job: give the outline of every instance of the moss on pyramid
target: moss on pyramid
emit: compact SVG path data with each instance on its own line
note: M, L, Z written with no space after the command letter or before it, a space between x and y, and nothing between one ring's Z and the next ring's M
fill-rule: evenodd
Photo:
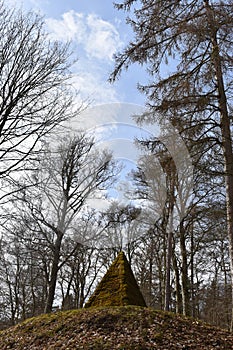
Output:
M145 301L141 293L132 271L130 266L124 253L120 252L98 285L95 291L86 304L85 307L112 306L124 306L129 305L146 306Z

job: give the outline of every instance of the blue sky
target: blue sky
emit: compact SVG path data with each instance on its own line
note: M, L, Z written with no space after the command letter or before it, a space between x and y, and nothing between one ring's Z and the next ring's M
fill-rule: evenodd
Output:
M94 128L101 134L102 142L107 141L112 151L118 151L116 157L122 159L127 168L122 172L120 181L127 181L126 172L135 167L138 154L134 141L134 136L138 134L139 128L131 118L132 114L141 114L141 107L144 103L144 96L139 93L136 86L138 82L145 83L148 79L144 69L134 64L127 72L123 72L119 80L112 85L107 82L109 75L114 67L113 55L124 48L132 37L131 28L125 24L125 14L115 9L111 0L4 0L9 5L39 12L44 16L47 29L51 37L65 42L70 39L75 56L79 59L73 68L73 84L80 93L80 101L89 99L91 107L88 111L77 118L77 125L73 130L77 130L87 122L86 129ZM187 168L180 165L174 153L174 159L176 163L177 169L190 168L187 150L182 140L178 138L177 144L180 144L180 149L177 153L179 157L187 161ZM154 124L143 129L145 133L159 137L159 127ZM168 131L167 142L174 139L173 135L180 137L168 123ZM156 176L158 166L156 162L155 174ZM166 138L163 137L162 141L166 143ZM169 136L169 129L173 137ZM168 146L172 153L173 148ZM171 69L171 65L165 69Z
M140 104L144 104L144 97L137 91L136 84L144 80L144 71L137 66L131 67L128 71L123 73L119 80L114 85L107 82L110 73L114 66L113 54L122 49L129 41L132 35L130 27L125 24L125 14L121 11L115 9L111 0L19 0L7 0L14 6L20 6L27 10L39 11L45 18L48 30L52 37L62 41L71 40L74 52L78 59L78 61L73 68L74 74L73 84L80 92L80 97L85 99L89 98L92 104L115 102L123 102Z
M137 91L137 82L144 80L144 71L135 66L124 72L118 81L113 84L108 83L108 78L114 67L113 55L125 47L132 36L131 28L125 22L125 14L115 9L111 0L5 0L8 5L21 8L26 11L33 10L44 16L47 29L50 34L51 39L57 39L64 42L70 41L75 55L78 59L73 68L73 84L79 93L78 103L88 99L91 108L88 116L84 113L71 123L74 130L79 130L81 124L86 130L95 127L103 140L98 144L100 148L108 146L116 158L121 160L125 166L121 173L119 180L129 184L126 173L135 167L137 151L134 142L134 137L137 132L137 125L130 119L133 110L137 114L144 102L144 97ZM123 194L117 191L116 197L121 200ZM98 109L98 105L105 106L105 107Z
M91 108L72 122L71 127L75 130L79 130L81 125L87 130L94 127L101 135L102 143L97 144L101 147L106 147L106 142L116 158L121 160L125 166L121 173L117 187L123 183L125 187L130 186L130 182L127 178L127 172L135 168L138 151L134 143L135 134L141 135L140 129L131 118L131 114L138 114L142 112L141 107L144 103L144 96L137 91L137 83L145 81L145 71L138 66L132 66L127 72L123 72L118 81L113 84L108 83L108 78L114 67L113 55L124 48L133 36L131 29L125 22L125 14L115 9L111 0L6 0L7 4L17 7L21 7L26 11L33 10L44 16L47 29L51 38L65 42L70 40L75 55L78 59L73 68L73 85L80 93L78 103L88 99ZM118 200L122 200L122 192L117 190L118 194ZM97 109L100 105L105 107Z

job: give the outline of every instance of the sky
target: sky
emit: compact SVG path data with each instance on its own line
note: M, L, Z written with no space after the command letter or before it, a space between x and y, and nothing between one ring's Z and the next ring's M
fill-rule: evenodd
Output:
M125 22L126 14L114 8L112 0L5 0L6 4L13 7L20 7L24 10L38 12L44 17L46 27L51 40L55 39L64 42L70 41L74 54L74 58L78 59L72 69L73 77L72 83L79 93L80 101L89 100L90 107L87 111L77 118L77 126L72 125L76 130L85 125L85 130L93 130L99 137L97 147L108 145L116 158L124 162L125 167L121 174L118 184L118 188L125 188L132 186L127 177L127 172L136 168L137 160L140 156L134 142L135 136L151 136L160 138L173 156L177 169L181 171L185 168L190 169L190 174L185 178L192 179L189 155L185 145L171 125L165 126L168 132L165 137L160 135L160 127L154 123L140 128L131 117L136 114L141 115L146 98L137 90L137 83L145 83L148 79L145 68L135 65L131 66L127 72L123 71L117 82L113 84L108 83L109 74L114 70L114 55L125 47L133 37L132 29ZM118 190L113 198L118 200L122 198L125 205L124 191ZM153 181L160 164L156 163L150 176ZM176 138L180 148L173 150L172 144ZM186 161L186 166L184 167L178 158Z
M21 7L26 11L30 10L38 12L44 16L47 28L52 38L64 41L71 40L74 56L79 59L73 68L74 74L74 85L80 93L80 99L89 99L93 105L102 103L121 102L140 104L144 104L144 96L139 93L137 89L137 82L144 80L144 71L137 66L131 67L128 71L123 73L118 81L113 84L108 83L108 78L114 67L114 62L113 55L117 52L124 48L132 36L131 28L125 22L125 13L114 8L112 0L9 0L5 2Z
M114 54L122 50L129 42L133 35L131 28L125 23L126 15L123 11L119 11L113 6L113 0L5 0L7 5L29 11L38 12L44 17L46 28L51 40L55 39L64 42L70 41L74 56L77 60L72 69L73 76L72 83L79 93L77 103L88 100L90 109L71 124L74 130L80 130L80 124L86 130L96 128L95 132L99 137L97 147L110 148L114 156L124 164L115 188L121 188L123 182L127 189L131 185L126 173L135 168L138 154L134 141L136 135L142 131L131 118L132 114L141 114L144 101L144 97L137 89L137 83L145 80L145 71L138 66L130 67L127 72L123 71L119 79L113 85L108 82L109 76L114 68ZM117 190L111 192L114 198L119 201L128 202L121 190ZM96 206L102 206L98 197ZM107 205L103 202L103 208Z

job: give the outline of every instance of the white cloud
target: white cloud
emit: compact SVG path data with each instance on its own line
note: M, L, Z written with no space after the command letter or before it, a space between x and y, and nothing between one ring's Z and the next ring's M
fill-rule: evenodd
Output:
M90 31L85 47L86 51L89 55L99 59L104 58L112 59L113 55L116 51L120 47L122 43L121 43L119 35L115 27L110 23L102 20L95 15L88 15L87 20L87 24Z
M47 25L52 39L64 41L71 40L73 49L78 57L78 61L73 68L73 85L79 92L79 96L81 100L87 99L93 104L99 104L108 102L115 102L119 100L115 87L107 83L108 73L111 70L109 65L113 64L113 55L122 45L118 31L113 24L102 19L94 14L84 14L72 10L63 14L61 19L50 18L46 20Z
M74 40L76 43L81 44L84 42L86 35L86 28L84 15L81 13L76 13L76 12L72 10L68 12L67 12L62 15L62 20L58 20L53 18L50 18L46 20L47 25L51 33L52 38L63 41L72 40Z
M122 43L119 34L114 25L109 22L102 20L101 18L94 14L85 15L71 10L71 11L64 13L61 20L50 18L46 21L49 29L53 38L60 40L71 40L75 43L82 46L88 58L111 61L114 53L121 47Z
M79 95L82 101L88 99L92 105L99 104L109 102L115 102L119 100L118 96L114 87L109 84L102 79L99 75L92 71L88 72L89 71L82 70L73 75L72 84L76 89L79 93Z

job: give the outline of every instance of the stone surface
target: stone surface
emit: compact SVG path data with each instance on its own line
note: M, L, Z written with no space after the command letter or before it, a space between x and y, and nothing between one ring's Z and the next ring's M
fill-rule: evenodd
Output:
M86 304L85 307L115 306L135 305L140 306L146 306L145 301L141 293L134 276L130 266L124 253L120 252L98 285L95 291Z

